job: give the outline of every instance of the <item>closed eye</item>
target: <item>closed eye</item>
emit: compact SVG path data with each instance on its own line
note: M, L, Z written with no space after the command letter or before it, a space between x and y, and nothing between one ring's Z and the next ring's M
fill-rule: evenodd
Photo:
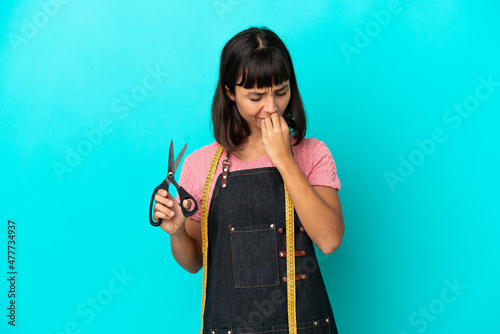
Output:
M282 96L286 95L287 91L288 90L285 90L281 93L276 92L276 95L281 96ZM260 97L256 99L250 98L251 101L253 101L257 102L261 100L261 97Z

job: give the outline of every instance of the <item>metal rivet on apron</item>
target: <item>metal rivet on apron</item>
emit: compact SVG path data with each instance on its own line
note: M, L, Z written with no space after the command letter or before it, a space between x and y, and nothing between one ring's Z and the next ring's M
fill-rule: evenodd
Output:
M211 333L214 334L215 334L215 331L212 330Z
M228 332L228 334L231 334L232 333L230 329Z
M235 228L233 227L231 227L231 231L235 231Z
M229 160L229 152L226 157L222 163L223 164L222 181L222 185L221 183L222 188L227 188L228 179L228 175L229 169L231 164Z
M304 255L307 253L303 250L302 252L301 250L301 254Z
M278 228L278 233L283 234L283 228L279 227L281 228Z
M279 251L279 256L281 257L285 257L285 252L281 251L280 253Z
M305 279L306 277L305 273L304 275L303 273L301 276L302 279Z
M274 224L271 224L270 227L272 230L274 228Z
M300 226L300 231L303 232L304 232L304 230L303 226Z
M314 321L314 324L315 326L318 325L318 322Z
M326 321L327 324L329 322L329 318L326 318L325 322Z

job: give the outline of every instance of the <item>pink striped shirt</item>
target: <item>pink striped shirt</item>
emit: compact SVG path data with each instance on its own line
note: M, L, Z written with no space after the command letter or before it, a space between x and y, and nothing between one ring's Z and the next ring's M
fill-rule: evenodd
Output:
M324 143L316 139L310 138L304 138L298 146L292 146L294 157L300 169L308 181L313 186L327 186L335 189L340 190L340 182L337 175L335 163L329 150ZM201 218L201 200L204 184L214 155L219 145L215 142L194 152L186 157L182 168L178 183L197 200L199 211L190 218L200 222ZM267 167L275 167L266 155L259 159L254 161L243 161L239 159L234 155L230 155L229 159L231 163L230 172L234 171ZM222 161L226 156L226 152L223 151L216 170L209 194L209 199L208 208L210 208L210 203L215 183L219 175L222 171Z

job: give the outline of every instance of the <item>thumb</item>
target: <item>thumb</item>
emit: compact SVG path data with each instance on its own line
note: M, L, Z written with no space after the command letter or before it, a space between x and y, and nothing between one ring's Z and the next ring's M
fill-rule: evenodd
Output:
M183 207L188 210L190 209L192 205L190 200L186 199L183 202Z

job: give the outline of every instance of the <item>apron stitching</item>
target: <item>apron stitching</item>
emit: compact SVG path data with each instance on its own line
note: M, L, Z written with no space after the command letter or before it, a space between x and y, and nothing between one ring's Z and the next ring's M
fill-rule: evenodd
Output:
M236 282L234 264L233 248L232 235L234 233L238 233L251 232L253 231L237 231L231 232L230 230L231 253L233 270L233 279L234 288L238 289L241 288L256 288L261 287L278 286L279 284L279 272L277 272L278 276L277 278L278 282L277 284L263 285L253 286L255 285L249 286L236 286ZM256 230L259 231L268 231L267 229L265 230Z
M272 326L272 330L265 331L253 332L249 333L251 332L240 333L243 334L256 334L267 333L271 333L287 331L290 329L274 329L274 326ZM306 329L313 328L313 330L315 326L313 325L314 326L297 327L297 329ZM325 325L324 323L323 325Z
M230 232L231 234L238 233L256 232L265 231L269 231L269 229L260 229L258 230L254 230L238 231L232 231Z
M231 251L232 264L233 270L233 283L235 288L237 288L236 286L236 282L234 265L233 246L232 237L232 233L230 232Z
M275 286L279 286L279 283L275 284L267 285L251 286L243 286L237 287L235 286L236 289L247 288L253 288L266 287Z
M315 333L315 329L319 327L321 327L327 325L328 325L329 330L328 331L330 334L330 323L326 323L325 321L325 323L312 326L314 327L314 331Z
M276 229L274 229L274 233L275 247L275 256L278 256L278 249L277 242L278 236L276 234ZM280 280L279 277L280 276L279 269L279 257L276 262L276 269L278 285L279 285ZM274 327L273 329L273 334L274 332Z
M261 171L259 172L255 172L242 174L232 175L232 177L244 176L260 174L265 173L279 173L275 171ZM237 171L232 171L234 172L230 172L230 173L239 172ZM262 167L265 168L271 168L269 167Z
M237 231L230 231L231 254L233 270L233 284L235 289L244 288L255 288L262 287L279 286L280 282L279 277L279 267L278 262L280 261L276 261L276 270L277 278L276 276L277 283L275 284L262 285L242 286L236 286L235 268L234 261L234 256L233 245L232 234L235 233L243 233L252 232L265 231L269 231L269 229L259 229L259 230ZM277 240L276 229L274 229L275 252L276 255L277 253ZM245 175L258 174L256 173L249 173L251 174L247 174ZM266 172L259 172L262 173L268 173Z

